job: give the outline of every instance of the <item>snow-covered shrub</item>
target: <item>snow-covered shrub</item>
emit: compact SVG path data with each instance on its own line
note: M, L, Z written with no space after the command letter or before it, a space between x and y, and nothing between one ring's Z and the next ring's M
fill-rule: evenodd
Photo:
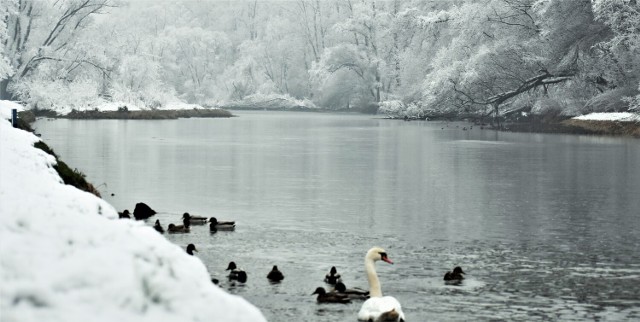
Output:
M14 89L19 98L29 107L33 109L46 109L53 110L61 114L65 114L69 112L73 109L82 110L101 101L99 97L99 84L92 80L87 79L68 82L60 79L52 81L45 79L31 78L33 79L27 79L15 85Z
M630 104L633 100L632 98L637 92L636 88L629 87L625 88L617 88L603 93L594 97L587 102L584 108L584 112L590 113L595 112L623 112L629 110Z
M384 101L379 103L379 108L378 113L388 115L386 116L392 117L400 115L406 110L406 106L405 105L402 101L398 100L387 100L389 101Z

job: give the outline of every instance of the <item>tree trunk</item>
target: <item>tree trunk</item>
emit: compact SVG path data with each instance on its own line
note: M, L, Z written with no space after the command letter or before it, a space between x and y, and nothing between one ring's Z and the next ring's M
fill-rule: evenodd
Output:
M499 103L494 103L493 106L494 111L493 115L493 119L499 130L501 128L499 114Z

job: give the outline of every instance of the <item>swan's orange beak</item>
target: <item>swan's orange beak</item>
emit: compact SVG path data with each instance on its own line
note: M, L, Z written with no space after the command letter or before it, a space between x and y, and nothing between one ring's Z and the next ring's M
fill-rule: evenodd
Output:
M392 261L387 257L386 256L381 259L385 262L386 262L390 264L394 264L393 261Z

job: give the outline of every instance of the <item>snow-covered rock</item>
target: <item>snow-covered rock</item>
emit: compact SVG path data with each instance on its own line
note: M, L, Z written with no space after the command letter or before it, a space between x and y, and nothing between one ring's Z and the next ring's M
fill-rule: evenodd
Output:
M12 128L6 120L0 119L0 315L1 321L211 321L266 321L260 311L242 298L227 293L211 283L210 276L202 262L196 257L187 255L183 248L168 241L149 226L133 220L117 220L117 212L111 205L93 195L64 184L53 168L55 158L32 146L39 139L31 133Z

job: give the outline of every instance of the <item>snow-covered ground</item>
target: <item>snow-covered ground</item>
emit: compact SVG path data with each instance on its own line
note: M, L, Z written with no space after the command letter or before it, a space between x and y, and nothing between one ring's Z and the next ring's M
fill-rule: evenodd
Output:
M4 101L0 103L0 320L5 321L249 321L266 321L260 311L242 298L227 293L211 283L210 276L202 262L196 257L187 255L183 245L174 245L150 227L133 220L118 220L116 210L103 200L63 183L53 168L55 158L32 146L39 138L30 133L15 129L6 120L11 110Z
M575 117L573 119L579 120L594 121L608 121L631 122L640 122L640 114L635 113L623 112L619 112L615 113L592 113Z

